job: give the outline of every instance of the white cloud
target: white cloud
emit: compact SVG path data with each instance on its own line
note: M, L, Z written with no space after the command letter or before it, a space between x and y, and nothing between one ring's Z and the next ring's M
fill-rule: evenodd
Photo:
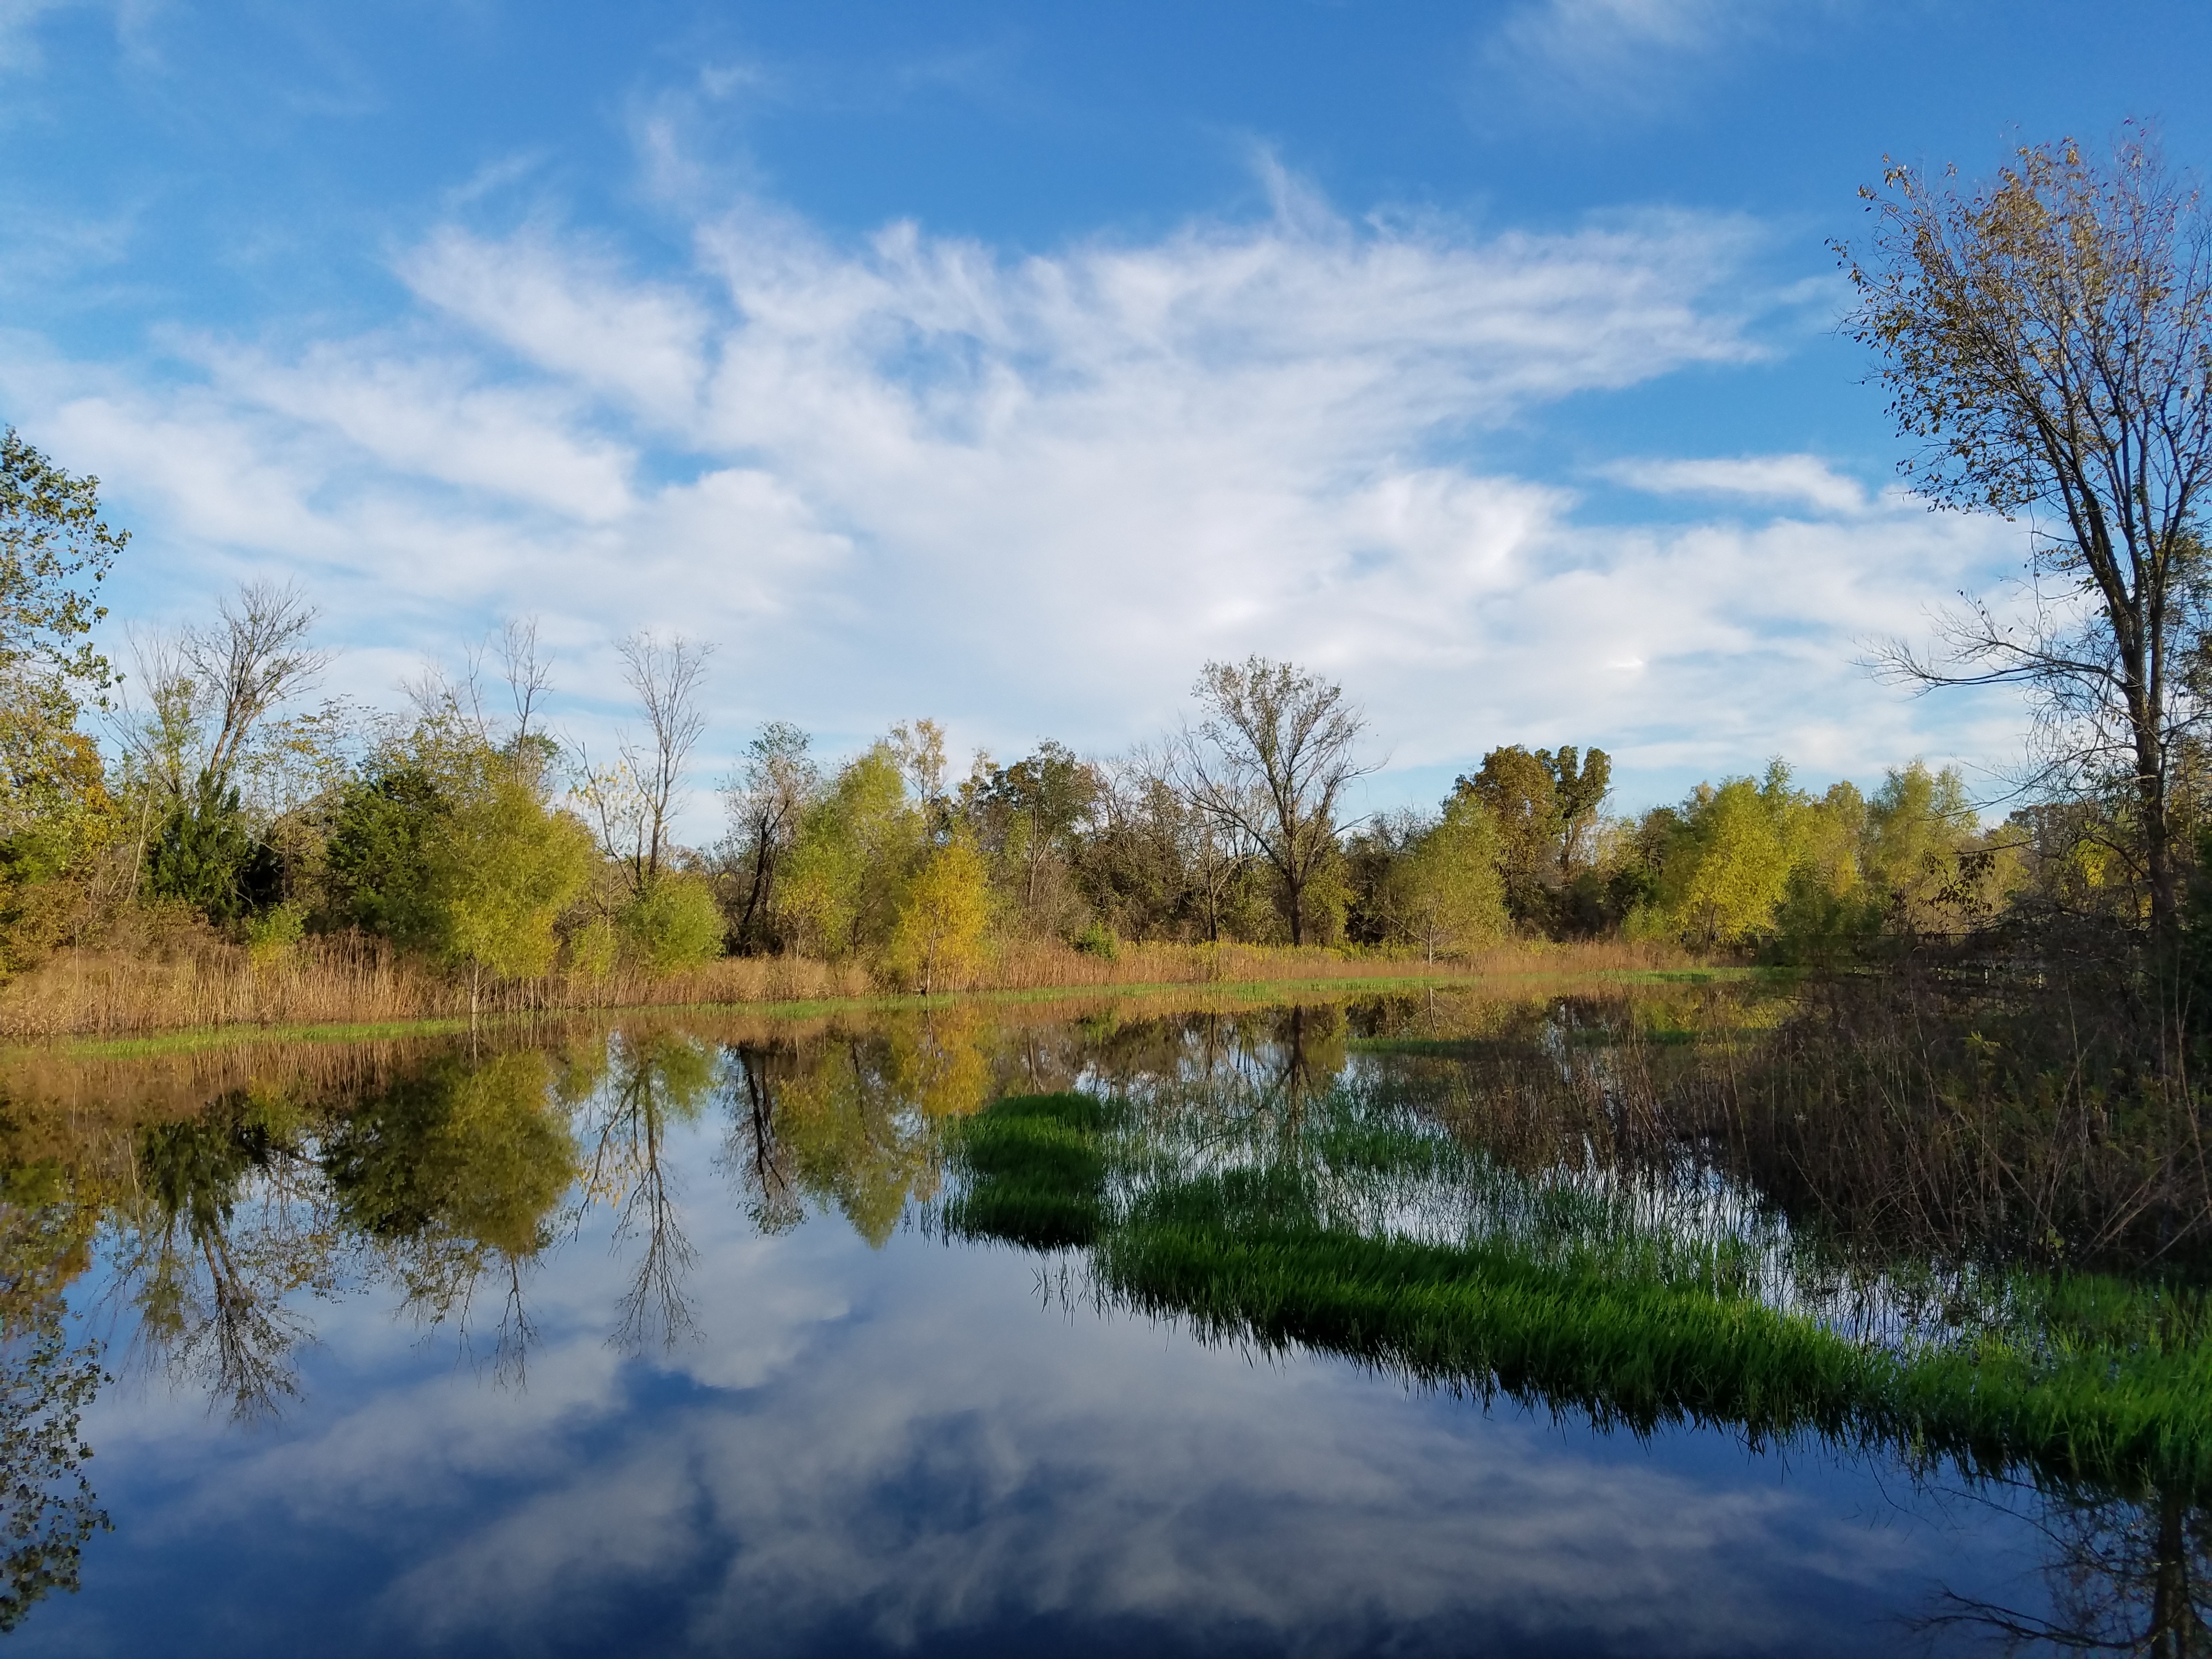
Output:
M1794 501L1816 513L1846 515L1863 511L1869 505L1868 492L1858 481L1839 473L1816 455L1799 454L1671 460L1632 460L1613 464L1603 469L1606 475L1647 493L1741 496L1762 501Z
M448 228L400 261L400 272L423 301L592 392L616 396L657 422L685 417L699 378L702 319L688 295L665 288L623 281L601 258L574 246L555 252L536 235L489 244Z
M1685 72L1740 44L1767 38L1792 17L1832 10L1833 0L1528 0L1505 16L1486 43L1488 65L1527 90L1602 92L1613 110L1649 111L1677 92Z
M633 626L674 627L722 642L714 686L729 749L761 718L789 717L842 739L925 710L1000 753L1048 733L1087 747L1115 747L1171 718L1200 662L1258 652L1311 662L1346 682L1402 766L1461 764L1500 740L1601 741L1635 768L1744 767L1778 750L1847 770L1984 741L1867 683L1849 665L1860 634L1902 631L2001 551L1991 526L1886 507L1812 455L1626 464L1613 473L1642 487L1813 508L1793 517L1644 529L1581 525L1570 489L1483 463L1492 436L1565 399L1755 357L1741 323L1762 303L1738 273L1758 232L1737 219L1645 214L1546 235L1345 220L1284 179L1269 221L1197 223L1151 242L1096 240L1024 258L900 223L854 246L751 202L700 222L692 269L639 277L600 246L535 228L498 239L447 226L398 261L422 307L380 331L291 348L191 343L204 377L185 386L47 359L0 340L0 390L72 465L93 469L163 551L163 604L213 573L306 566L344 643L449 652L500 611L543 612L576 690L611 688L608 643Z
M579 429L572 413L534 388L486 386L468 363L394 352L382 342L369 341L313 347L293 363L276 363L258 354L210 350L204 354L217 388L240 403L308 426L329 428L394 471L509 497L588 525L621 517L632 506L626 477L632 460L628 448Z

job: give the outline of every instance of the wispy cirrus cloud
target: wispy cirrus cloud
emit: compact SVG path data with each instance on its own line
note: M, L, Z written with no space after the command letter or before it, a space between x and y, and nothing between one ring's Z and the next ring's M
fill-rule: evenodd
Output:
M44 52L37 33L41 19L81 0L0 0L0 75L29 73L44 67Z
M1485 43L1486 66L1519 83L1527 94L1567 88L1588 94L1602 88L1612 108L1645 112L1669 100L1689 72L1745 46L1767 41L1800 19L1834 9L1830 0L1527 0L1504 18Z
M1663 460L1626 460L1606 465L1604 475L1632 488L1655 495L1735 497L1761 502L1792 502L1817 514L1851 515L1868 509L1871 503L1866 487L1815 455L1800 453Z

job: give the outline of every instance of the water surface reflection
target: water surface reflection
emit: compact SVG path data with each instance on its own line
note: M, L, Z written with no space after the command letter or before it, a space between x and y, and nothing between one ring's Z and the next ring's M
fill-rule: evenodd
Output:
M1437 1000L1182 1013L948 1011L808 1026L658 1020L455 1042L222 1051L142 1062L24 1061L9 1078L4 1131L9 1468L42 1495L11 1559L18 1645L53 1652L1074 1652L1838 1654L2029 1639L2119 1650L2200 1650L2203 1520L2186 1500L1960 1477L1881 1448L1748 1444L1723 1426L1604 1433L1575 1408L1478 1404L1330 1354L1212 1343L1088 1293L1081 1259L948 1236L957 1126L1000 1096L1076 1086L1149 1102L1216 1161L1310 1134L1345 1088L1384 1089L1548 1192L1639 1168L1632 1127L1522 1097L1607 1050L1572 1034L1615 1024L1725 1033L1763 1016L1711 987L1625 1002ZM1640 1197L1655 1226L1721 1212L1664 1148ZM1388 1225L1464 1224L1450 1191L1385 1194ZM82 1410L88 1462L56 1435L96 1341L111 1382ZM1787 1237L1789 1224L1732 1188L1723 1223ZM116 1528L94 1533L79 1473Z

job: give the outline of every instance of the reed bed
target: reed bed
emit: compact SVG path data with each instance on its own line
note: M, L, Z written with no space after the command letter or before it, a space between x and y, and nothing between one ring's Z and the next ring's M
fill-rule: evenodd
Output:
M1728 1146L1731 1160L1778 1202L1844 1236L1946 1254L2031 1254L2050 1263L2212 1264L2212 1125L2196 1070L2202 1042L2160 1009L2154 980L2054 967L2010 980L1912 968L1814 984L1768 1039L1740 1053L1715 1052L1671 1090L1665 1108L1680 1126L1698 1125Z
M830 963L790 956L723 958L692 969L659 975L626 968L600 977L562 974L471 988L466 980L356 933L313 938L266 957L204 929L185 929L109 948L67 950L0 987L0 1040L118 1036L152 1031L246 1026L373 1025L444 1018L654 1006L844 1002L902 993L857 962ZM1110 957L1084 953L1055 941L1006 941L987 969L961 990L999 994L1133 988L1471 979L1534 973L1600 973L1686 968L1690 960L1669 947L1618 943L1507 945L1441 963L1403 955L1237 945L1127 944Z

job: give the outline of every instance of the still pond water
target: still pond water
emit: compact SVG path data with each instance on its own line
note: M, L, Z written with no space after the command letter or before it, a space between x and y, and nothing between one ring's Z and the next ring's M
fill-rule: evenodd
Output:
M1610 1164L1585 1133L1486 1147L1477 1130L1522 1109L1484 1092L1603 1085L1609 1030L1718 1040L1769 1015L1721 987L1495 1003L1431 997L1230 1011L953 1009L816 1024L669 1018L411 1042L241 1046L131 1060L18 1057L5 1079L9 1296L66 1299L65 1351L15 1363L13 1423L100 1343L82 1470L108 1522L83 1540L76 1592L16 1584L11 1648L29 1654L1173 1654L1828 1655L1989 1650L2008 1628L2120 1644L2178 1616L2154 1546L2159 1509L2022 1477L1978 1479L1881 1443L1755 1436L1729 1422L1629 1422L1593 1401L1422 1379L1375 1357L1261 1336L1108 1285L1086 1244L979 1222L960 1135L1001 1098L1070 1089L1143 1105L1118 1154L1146 1180L1331 1158L1335 1223L1371 1237L1525 1244L1577 1228L1727 1255L1767 1301L1864 1332L1900 1311L1820 1275L1783 1216L1723 1170ZM52 1540L89 1509L50 1502L38 1522ZM1343 1153L1371 1130L1395 1152Z

